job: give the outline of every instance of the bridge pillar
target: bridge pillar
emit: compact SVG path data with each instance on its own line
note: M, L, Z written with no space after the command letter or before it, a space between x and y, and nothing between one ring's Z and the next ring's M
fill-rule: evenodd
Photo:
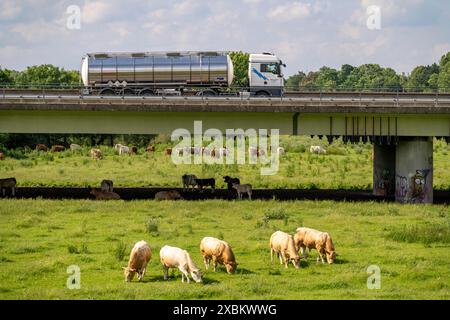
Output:
M396 150L396 146L392 145L381 145L374 143L373 146L373 194L381 196L394 196L395 192L395 188Z
M414 138L401 138L396 148L395 183L395 197L397 202L406 203L433 203L433 142L432 138L424 137L416 137Z

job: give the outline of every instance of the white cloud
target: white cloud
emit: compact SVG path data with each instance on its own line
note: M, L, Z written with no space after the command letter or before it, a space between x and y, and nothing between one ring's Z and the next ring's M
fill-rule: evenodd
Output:
M286 4L277 6L272 11L267 14L267 17L271 19L285 22L290 21L296 19L301 19L310 15L311 13L311 6L308 2L307 4L300 2L294 2Z
M85 23L90 24L98 22L102 20L106 17L109 12L111 8L111 3L109 2L97 1L93 2L91 1L87 1L89 2L85 2L85 3L81 9L81 17L82 23Z
M58 35L59 32L63 31L63 28L61 28L56 24L41 19L30 23L18 23L11 26L10 32L18 34L23 39L27 42L32 43L41 43Z
M21 11L22 9L18 1L10 0L2 0L0 4L0 19L6 19L4 20L12 19L16 18Z

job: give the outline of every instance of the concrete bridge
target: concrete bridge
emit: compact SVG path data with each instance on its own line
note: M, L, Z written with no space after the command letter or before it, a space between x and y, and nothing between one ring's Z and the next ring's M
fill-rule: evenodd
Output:
M421 203L433 203L433 158L432 137L446 138L450 142L450 96L429 94L336 94L330 93L325 95L317 93L277 98L208 97L99 97L72 95L44 95L8 94L0 98L0 132L9 133L91 133L114 134L150 134L169 133L178 128L185 128L193 132L194 121L203 121L203 129L216 128L224 131L228 129L279 129L282 135L312 135L327 136L330 140L341 135L345 141L370 141L374 143L374 194L388 196L395 195L398 202Z

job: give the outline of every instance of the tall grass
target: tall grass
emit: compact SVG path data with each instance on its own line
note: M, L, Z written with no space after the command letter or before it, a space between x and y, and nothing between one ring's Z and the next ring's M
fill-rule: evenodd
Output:
M438 224L416 225L405 225L399 228L393 229L387 234L387 238L391 239L395 241L413 243L421 243L427 245L433 243L439 243L450 244L450 223L448 224Z

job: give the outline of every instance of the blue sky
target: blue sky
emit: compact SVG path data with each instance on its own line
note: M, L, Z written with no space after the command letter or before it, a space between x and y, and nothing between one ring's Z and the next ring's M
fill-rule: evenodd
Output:
M298 1L276 0L150 0L120 0L0 0L0 66L20 70L30 65L50 63L69 69L79 69L82 54L87 52L120 51L209 50L241 50L249 52L274 52L288 65L284 73L289 76L299 70L308 71L315 70L325 65L337 68L346 63L356 65L367 63L376 63L394 68L398 72L409 72L416 65L429 64L439 60L440 56L450 50L450 2L446 0L334 0ZM81 10L81 29L70 30L66 25L69 15L66 11L70 5L77 5ZM380 8L381 29L371 30L366 25L368 17L367 8L373 4Z

